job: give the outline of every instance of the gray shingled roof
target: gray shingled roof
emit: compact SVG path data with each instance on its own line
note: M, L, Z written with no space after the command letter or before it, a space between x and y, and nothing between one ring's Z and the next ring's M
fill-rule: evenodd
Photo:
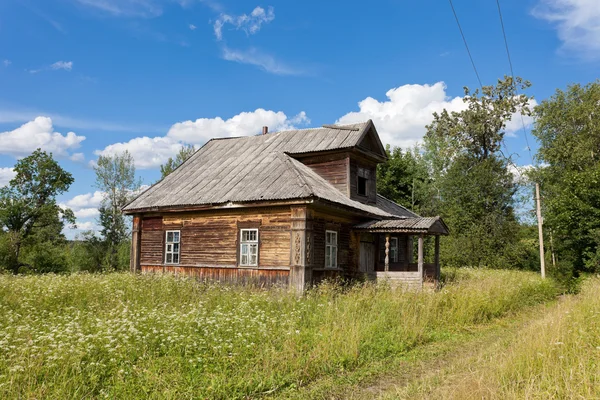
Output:
M448 228L439 216L437 217L418 217L399 219L392 219L376 220L363 223L356 225L355 228L366 230L373 232L383 232L387 231L392 232L424 232L422 233L433 232L443 234L448 234Z
M383 198L378 198L376 206L367 205L350 199L311 169L286 154L293 154L350 148L357 146L372 126L371 120L364 123L309 129L285 131L256 136L222 139L213 139L208 142L176 170L141 194L124 208L125 212L154 208L225 204L231 202L245 202L267 200L282 200L318 198L349 207L374 215L387 218L413 216L414 214L400 206Z

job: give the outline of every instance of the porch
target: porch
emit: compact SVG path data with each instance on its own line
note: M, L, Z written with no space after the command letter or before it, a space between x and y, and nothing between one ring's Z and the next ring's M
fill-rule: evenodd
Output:
M422 289L424 285L438 288L440 276L440 261L439 257L440 241L440 235L448 235L448 229L440 217L432 218L410 218L391 220L373 221L355 226L355 229L360 236L359 261L360 272L366 275L369 279L378 280L388 280L392 286L403 286L415 289ZM426 245L426 241L433 242Z

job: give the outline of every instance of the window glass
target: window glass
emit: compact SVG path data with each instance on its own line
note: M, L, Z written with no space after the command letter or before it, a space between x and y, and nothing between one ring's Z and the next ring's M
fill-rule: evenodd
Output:
M326 237L325 268L337 268L337 232L333 231L326 231Z
M165 250L165 263L170 264L178 264L180 259L180 231L166 231Z
M258 262L258 229L242 229L240 235L241 239L240 244L240 266L257 266Z

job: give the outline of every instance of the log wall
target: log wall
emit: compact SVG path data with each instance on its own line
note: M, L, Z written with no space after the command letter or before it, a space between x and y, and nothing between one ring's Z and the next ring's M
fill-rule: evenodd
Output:
M281 283L288 280L290 261L290 246L291 214L289 207L240 210L224 210L165 214L161 216L146 216L142 218L141 241L141 264L143 272L153 272L157 269L166 272L174 272L206 279L242 282L257 279L259 284ZM257 267L238 267L239 233L240 228L257 228L259 232L259 258ZM180 230L180 265L164 265L165 230Z

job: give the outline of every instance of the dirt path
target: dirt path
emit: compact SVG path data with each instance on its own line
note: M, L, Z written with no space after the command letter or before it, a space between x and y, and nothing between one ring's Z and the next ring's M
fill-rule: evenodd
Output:
M432 357L424 359L420 362L407 363L404 370L406 373L402 375L389 376L361 389L348 394L347 399L404 399L453 398L452 391L453 386L470 378L476 373L477 367L490 361L493 357L519 338L521 332L534 324L543 324L549 313L562 303L562 297L559 301L534 307L494 325L461 344L447 347L443 352L436 354L432 352Z
M498 319L488 324L458 333L453 337L416 348L401 359L393 361L387 360L372 366L366 375L354 373L343 374L332 378L325 378L296 392L277 397L304 399L346 399L357 400L364 399L429 398L428 394L433 388L444 386L449 382L456 381L462 375L468 374L473 367L518 337L519 332L531 324L538 323L553 309L558 305L560 301L533 306L514 315Z

